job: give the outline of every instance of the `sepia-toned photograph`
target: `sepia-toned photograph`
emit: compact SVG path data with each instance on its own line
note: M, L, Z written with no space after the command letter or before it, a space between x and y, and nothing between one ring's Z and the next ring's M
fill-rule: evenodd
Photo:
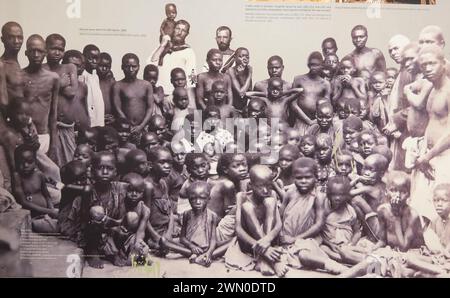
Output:
M448 1L382 1L391 3L435 5L415 10L382 9L376 15L364 9L356 11L328 4L322 8L318 1L289 1L265 5L262 1L70 0L12 1L0 0L1 49L0 53L0 277L119 278L360 278L450 278L450 69ZM263 22L248 17L266 15ZM341 3L361 3L370 1L335 1Z

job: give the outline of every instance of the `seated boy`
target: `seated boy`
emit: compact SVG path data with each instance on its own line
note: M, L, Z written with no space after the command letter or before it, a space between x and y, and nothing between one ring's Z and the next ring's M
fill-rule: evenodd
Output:
M150 168L150 172L146 178L145 178L147 186L145 202L146 206L150 209L150 218L147 230L150 236L148 242L149 247L160 249L159 245L161 237L172 240L174 219L173 213L174 207L177 202L172 202L172 201L169 195L169 187L166 179L172 171L173 158L169 150L164 147L157 147L150 150L148 157L148 164ZM164 255L164 252L160 250L159 252Z
M79 222L75 226L69 217L72 209L74 200L80 197L82 201L84 198L88 198L92 190L92 186L90 183L88 176L88 169L85 162L78 160L73 160L73 161L64 166L61 170L62 181L65 185L62 191L62 199L59 206L58 223L59 229L61 234L68 237L72 241L76 243L81 239Z
M386 193L386 186L382 179L388 167L388 161L384 156L377 154L371 154L364 162L362 172L362 176L357 176L351 183L356 187L349 193L354 197L351 202L357 213L363 225L365 236L374 241L378 240L379 226L377 218L377 209L381 204L385 203Z
M146 243L142 240L136 243L135 243L137 231L140 224L140 218L138 213L134 212L127 212L121 222L120 226L111 228L111 241L117 249L117 253L114 257L113 264L120 267L127 266L132 266L133 264L146 265L152 262L149 257L149 249Z
M168 248L173 251L188 257L191 263L196 263L205 267L209 267L213 259L216 259L224 254L228 245L221 247L217 247L216 234L216 228L219 219L217 215L206 207L210 196L211 187L204 181L196 181L189 186L186 191L192 210L188 210L183 213L183 221L180 238L180 245L167 240L163 237L161 240L161 245Z
M257 165L250 170L250 192L239 192L236 199L237 204L236 217L236 227L237 241L231 245L226 254L225 259L227 266L237 268L255 269L265 275L276 275L280 277L284 276L288 271L286 265L281 262L282 250L274 247L275 240L279 233L282 225L280 215L277 206L277 200L273 197L272 184L272 172L267 166Z
M325 217L325 196L316 190L317 175L317 164L313 159L303 157L294 161L292 165L292 176L295 182L293 185L289 185L286 189L286 193L280 210L282 222L283 223L280 235L280 244L284 246L293 244L298 239L306 239L316 237L322 229Z
M338 274L343 272L348 268L336 262L341 260L339 253L341 246L356 242L360 236L359 232L360 226L354 209L348 203L350 199L349 191L351 187L348 179L344 177L331 177L327 184L327 193L328 201L323 200L322 203L312 201L308 204L315 204L315 212L321 216L315 219L314 224L308 232L312 232L303 238L297 237L293 245L288 247L287 251L291 266L304 267L314 269L321 269L334 274Z
M124 235L119 232L124 232L128 236L117 248L119 251L114 260L114 265L119 266L131 265L131 255L138 253L141 246L146 246L145 241L145 234L150 214L150 211L144 203L145 182L141 176L135 173L129 173L122 178L122 181L127 184L126 196L124 201L127 214L124 219L124 220L127 225L115 228L118 235ZM124 237L117 237L122 239Z
M191 153L187 154L185 163L189 177L184 183L179 193L179 198L177 207L175 213L183 214L182 213L191 208L188 202L186 202L188 198L187 194L187 190L191 184L197 181L203 181L207 182L209 174L210 166L206 157L204 153Z
M421 264L415 262L415 257L411 258L409 254L399 254L394 251L407 252L412 249L420 248L424 243L423 231L419 214L407 204L410 194L410 178L405 172L393 171L387 177L387 198L389 202L382 205L378 208L377 214L380 225L379 239L377 243L357 253L353 250L352 253L344 253L346 261L350 263L358 264L341 275L343 277L353 277L367 274L369 266L374 264L364 256L373 253L377 256L377 262L385 267L389 265L389 270L384 270L383 275L400 276L408 273L406 268L420 269ZM403 260L400 263L399 258Z
M37 170L37 164L36 150L28 145L24 144L16 148L14 156L16 169L14 190L15 196L20 204L26 209L31 210L32 224L32 228L34 232L41 233L58 233L57 219L59 211L53 205L46 184L46 178L41 171Z

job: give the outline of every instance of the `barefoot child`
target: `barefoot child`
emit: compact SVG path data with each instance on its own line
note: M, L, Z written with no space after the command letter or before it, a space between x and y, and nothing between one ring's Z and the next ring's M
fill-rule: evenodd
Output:
M165 13L167 18L163 21L160 27L160 37L159 42L161 43L163 36L167 35L171 37L173 36L176 24L175 18L177 17L177 8L175 4L171 3L165 5ZM164 55L168 53L168 52L172 46L172 42L169 42L160 58L158 65L161 66L163 65L163 61Z
M90 267L101 269L103 266L103 262L99 256L104 256L107 258L112 258L116 252L110 245L105 236L111 227L119 226L122 218L125 214L125 208L124 201L126 194L126 184L114 181L117 174L117 163L115 155L111 152L103 151L96 154L92 161L94 183L92 192L87 201L80 198L74 199L73 210L74 213L69 217L81 223L83 239L80 244L85 248L85 253L90 256L87 260Z
M189 261L206 267L210 266L212 261L224 254L228 245L221 247L217 247L216 232L216 227L219 219L216 214L207 208L207 203L210 197L211 186L204 181L196 181L189 186L186 191L188 196L191 209L184 212L182 217L183 221L180 238L180 244L171 243L163 238L162 245L189 258Z
M308 239L318 236L323 226L325 215L325 196L316 190L317 172L317 164L313 159L304 157L295 161L292 165L292 176L295 182L287 187L285 196L280 211L283 224L280 236L280 245L287 246L294 244L297 239Z
M36 164L37 160L36 154L36 150L25 144L16 148L14 157L16 166L16 182L15 191L14 191L19 203L26 209L31 210L32 224L32 228L34 232L41 233L58 233L57 219L59 210L54 208L46 184L46 177L37 168Z
M236 217L236 228L237 240L228 250L225 257L225 261L228 267L247 268L251 268L261 272L264 275L276 275L279 277L284 277L288 270L287 265L281 262L281 249L274 246L275 240L281 229L282 224L279 212L277 206L277 200L273 197L272 184L272 172L268 167L261 165L256 165L250 171L250 191L238 193L236 200L237 204Z
M365 250L368 255L372 253L377 256L377 261L380 264L384 263L390 268L382 275L389 275L395 277L401 277L403 269L410 266L410 261L415 261L406 255L395 253L395 250L402 252L406 252L411 249L420 248L424 243L423 232L420 217L416 211L410 207L407 203L410 193L410 178L405 172L394 171L389 173L387 179L387 199L389 202L382 205L378 208L377 214L380 225L379 241L375 245ZM373 266L370 261L364 259L365 254L352 254L354 264L359 263L359 264L345 272L341 277L354 277L367 274L369 266ZM398 261L399 255L403 260Z
M143 178L139 175L135 173L129 173L122 178L122 182L127 183L125 202L125 210L128 214L124 217L123 224L124 222L129 225L127 226L116 227L116 232L128 234L126 238L118 237L126 240L119 244L117 240L115 245L120 244L117 248L120 250L114 261L114 265L118 266L131 265L131 261L130 258L132 254L136 254L141 243L144 243L147 226L150 214L150 211L144 203L145 183ZM135 220L133 220L134 224L130 221L130 213L135 213ZM128 230L132 227L131 231Z
M236 193L247 190L248 178L248 164L246 156L243 154L239 154L223 153L219 160L217 168L219 176L218 180L212 180L211 199L208 203L208 207L221 218L217 228L217 239L219 243L225 243L230 241L235 236L236 212Z
M361 174L363 175L354 179L351 184L356 187L349 192L353 198L351 202L358 214L363 225L365 235L372 241L378 240L379 226L376 213L380 205L385 203L386 193L386 186L382 179L388 167L388 161L384 156L377 154L372 154L365 159Z
M172 170L173 159L169 150L163 147L156 147L151 150L148 156L150 172L146 178L145 177L147 187L145 204L150 210L150 218L147 230L150 236L148 243L150 248L156 248L160 249L159 244L162 237L169 240L172 240L174 219L173 213L177 202L173 202L169 196L169 188L166 179ZM161 250L160 253L164 254Z
M78 243L82 239L80 222L78 220L75 225L72 217L71 219L71 214L73 206L73 202L78 198L88 200L92 190L91 182L88 176L88 169L85 162L76 159L64 166L61 170L62 181L65 185L62 191L62 198L59 207L58 223L59 231L62 235L66 236L73 242Z

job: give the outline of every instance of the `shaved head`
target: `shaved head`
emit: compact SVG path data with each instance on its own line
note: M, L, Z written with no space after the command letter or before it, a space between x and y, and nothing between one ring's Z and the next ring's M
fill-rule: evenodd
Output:
M42 36L41 36L37 34L35 34L31 35L27 40L26 45L27 49L31 44L32 42L36 40L40 42L42 42L42 44L45 44L45 41Z
M392 37L389 42L388 47L389 54L392 59L398 64L402 63L401 62L401 54L405 46L409 45L410 44L410 40L408 37L399 34Z
M264 165L256 165L252 167L249 173L251 182L252 181L261 180L271 180L272 178L272 172L270 168Z
M2 30L2 36L4 36L8 35L10 29L15 28L19 28L22 32L23 30L21 26L21 25L16 22L7 22L7 23L3 25Z

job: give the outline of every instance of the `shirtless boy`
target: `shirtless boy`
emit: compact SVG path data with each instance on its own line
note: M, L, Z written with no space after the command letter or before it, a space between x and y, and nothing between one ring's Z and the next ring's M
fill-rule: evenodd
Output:
M46 38L47 60L47 64L42 65L44 69L54 72L60 76L60 87L57 111L57 126L58 134L57 147L58 145L57 163L60 167L72 160L75 147L75 123L72 110L70 110L73 104L71 103L75 98L78 88L78 78L76 65L70 64L60 64L64 54L66 42L64 38L58 34L51 34Z
M303 135L306 131L314 122L316 112L317 102L320 99L330 99L330 89L331 91L330 83L321 77L321 72L323 65L323 56L318 52L313 52L308 59L308 66L310 70L308 74L294 77L293 88L303 88L303 91L296 101L292 101L291 106L292 113L295 118L295 127L299 129Z
M271 56L268 60L267 64L267 68L269 77L270 78L256 83L253 89L254 91L258 92L262 92L267 94L268 84L268 83L270 79L275 77L282 78L284 67L283 59L279 56ZM288 82L283 80L283 91L288 91L292 86L292 84Z
M139 143L140 136L144 128L149 121L152 115L154 102L152 85L144 80L137 79L137 75L140 67L139 62L139 58L134 54L130 53L123 56L122 61L122 67L125 77L124 79L116 83L113 88L113 96L114 104L118 116L129 120L132 126L131 133L136 137L132 140L136 143Z
M223 57L221 52L217 49L212 49L208 51L206 60L208 64L209 68L208 72L205 72L198 75L198 81L196 91L196 97L197 105L200 109L205 110L207 102L210 95L213 83L218 80L223 80L227 86L228 102L230 105L233 101L233 96L232 83L229 74L222 74L220 70L223 64Z
M25 85L24 94L25 101L30 104L30 114L37 129L41 146L40 151L47 154L54 160L56 160L57 148L57 110L60 87L60 78L56 73L46 70L42 67L42 63L47 53L44 39L38 35L31 35L27 41L27 46L26 55L29 61L29 65L24 70Z
M272 184L272 172L267 166L257 165L250 170L251 187L249 192L240 192L237 196L236 226L237 240L240 250L245 254L251 254L256 262L255 269L266 275L275 275L282 277L287 273L288 269L286 265L281 260L281 250L274 247L274 241L281 229L282 225L280 214L277 207L277 200L273 197ZM247 264L239 264L239 259L232 260L231 256L225 260L227 264L241 265L245 266Z
M98 78L99 76L100 88L102 93L105 106L105 124L110 125L114 122L114 118L112 88L116 81L113 74L111 70L112 64L112 57L108 53L104 52L105 53L100 53L99 60L97 68Z
M227 72L230 76L232 84L233 96L233 105L236 109L241 111L247 104L246 99L246 92L250 91L252 87L252 80L253 68L249 64L250 57L249 50L245 48L238 48L235 53L235 66L231 67Z

